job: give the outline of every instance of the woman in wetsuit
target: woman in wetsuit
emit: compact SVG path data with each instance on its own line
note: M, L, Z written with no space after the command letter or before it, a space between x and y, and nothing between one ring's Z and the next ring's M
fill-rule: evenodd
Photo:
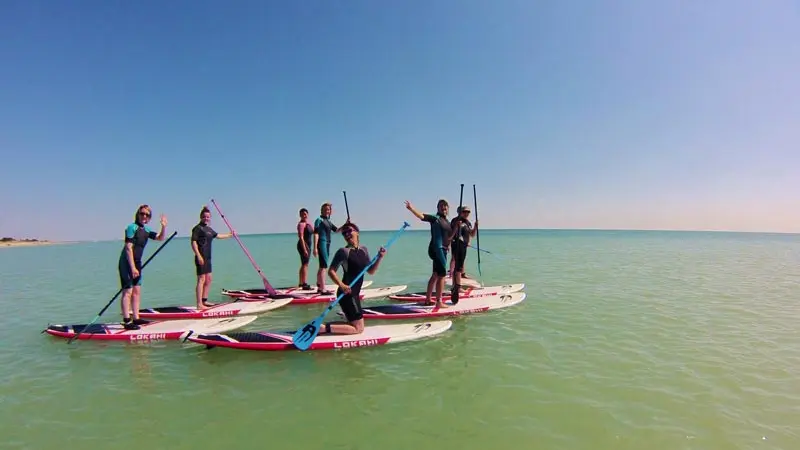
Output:
M432 262L432 273L427 286L425 304L432 304L431 298L434 286L436 286L436 299L435 304L437 308L443 308L447 307L442 300L442 294L447 273L447 254L450 243L453 237L453 231L450 222L447 218L447 214L450 206L446 200L440 199L437 204L437 211L436 215L428 214L424 214L415 209L409 201L405 201L406 208L422 221L430 223L431 231L431 239L428 246L428 255Z
M340 228L347 245L338 250L331 261L328 273L331 280L339 286L337 297L343 293L345 294L340 301L339 305L345 317L347 322L337 322L323 323L320 328L319 334L357 334L364 331L364 321L360 298L360 294L363 281L363 276L356 281L352 281L369 265L371 260L368 249L359 243L359 227L351 222L347 222ZM375 273L386 252L385 248L381 247L378 252L378 257L375 263L366 271L371 275ZM341 279L337 276L337 271L340 265L343 269L343 275Z
M318 256L317 288L320 295L329 295L333 292L325 291L324 274L326 268L328 268L328 263L332 232L337 232L338 228L331 222L330 217L332 213L332 205L329 203L324 203L320 209L320 217L317 218L314 225L314 257Z
M212 281L212 265L211 261L212 251L211 251L213 239L227 239L231 237L233 233L219 234L210 226L211 216L210 210L205 205L201 210L199 223L193 227L191 235L190 244L193 252L197 278L196 291L196 302L198 310L204 310L214 305L208 304L208 294Z
M478 223L477 221L473 224L469 222L469 217L471 210L469 206L465 205L458 208L458 214L451 222L451 226L453 230L453 238L451 242L451 251L452 255L451 260L452 279L451 302L455 304L458 300L461 286L461 279L465 276L464 271L464 265L470 238L476 236Z
M124 246L120 254L118 268L122 294L121 304L124 328L128 330L137 330L142 322L139 317L141 282L142 256L148 240L152 239L160 241L164 239L167 222L167 218L162 214L160 220L161 229L158 235L147 226L151 219L152 211L148 205L140 205L134 217L134 222L128 225L125 230ZM132 311L133 320L130 316Z
M298 239L296 247L299 254L301 263L299 271L299 279L298 288L306 290L312 289L307 283L307 274L310 257L312 236L314 232L314 227L308 221L308 211L305 207L299 210L300 219L297 225L297 229Z

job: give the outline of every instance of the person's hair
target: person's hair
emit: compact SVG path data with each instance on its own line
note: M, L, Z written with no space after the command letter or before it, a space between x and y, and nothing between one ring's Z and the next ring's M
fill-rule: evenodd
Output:
M302 208L299 210L299 214L306 213L308 213L308 210L306 208Z
M324 210L326 206L328 206L332 207L332 204L328 202L322 204L320 210L320 214L324 214Z
M440 199L437 203L437 208L443 205L448 206L449 206L449 203L444 199Z
M134 221L137 222L138 220L139 212L145 209L152 215L152 210L149 205L145 204L143 204L138 206L134 215Z
M206 206L202 206L204 207L201 210L199 215L200 219L202 219L204 214L208 212L209 213L210 213L210 209Z

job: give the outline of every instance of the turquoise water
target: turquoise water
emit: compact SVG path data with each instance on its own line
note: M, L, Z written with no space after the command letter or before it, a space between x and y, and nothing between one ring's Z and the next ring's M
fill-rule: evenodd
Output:
M494 253L481 255L484 285L526 282L527 301L508 310L454 319L453 329L437 338L375 348L318 352L247 352L171 342L136 344L67 341L39 333L50 323L87 323L117 291L116 262L122 243L108 242L0 249L0 307L2 311L0 359L2 447L38 449L66 445L91 445L119 449L146 447L178 449L213 448L395 449L422 448L664 449L800 449L800 306L800 236L719 233L566 231L482 231L481 245ZM194 278L189 240L176 237L144 271L143 306L193 303ZM410 291L423 290L431 267L426 254L427 231L408 231L389 252L371 287L408 283ZM295 285L298 260L291 235L243 236L243 240L274 286ZM260 279L234 240L215 242L213 299L221 299L219 288L260 287ZM316 316L326 305L288 306L265 314L244 330L293 328ZM373 250L390 238L391 232L364 232L361 240ZM119 320L119 300L102 316L106 322ZM477 275L476 252L469 251L468 272ZM147 255L160 244L149 243Z

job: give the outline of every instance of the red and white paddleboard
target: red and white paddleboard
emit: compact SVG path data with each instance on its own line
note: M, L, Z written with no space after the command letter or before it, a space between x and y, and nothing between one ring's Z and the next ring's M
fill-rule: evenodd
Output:
M452 321L443 321L386 325L366 326L363 332L357 335L336 335L326 334L318 335L307 350L349 349L363 347L378 346L428 338L444 333L452 326ZM187 333L189 341L205 345L210 348L217 347L222 347L245 350L276 351L298 350L293 343L293 336L296 331L263 331L259 332L238 332L223 334L205 334Z
M215 318L241 316L258 314L282 307L292 302L293 298L290 296L284 296L284 298L267 298L258 300L244 301L233 301L221 303L204 310L199 310L194 306L170 306L142 309L140 309L139 314L140 318L145 319L160 320L193 319Z
M361 300L367 300L386 297L401 292L407 288L407 285L399 285L377 288L361 289ZM329 303L337 298L336 290L334 289L332 294L323 295L317 294L301 295L303 294L289 294L292 298L291 304L304 304ZM265 296L260 297L254 296L252 297L238 297L239 302L259 301L263 298L270 298Z
M258 316L243 316L241 317L195 320L154 321L141 325L139 330L126 330L121 323L106 323L92 324L87 331L82 331L86 326L85 324L63 325L49 325L44 331L51 335L69 339L81 332L77 340L107 340L136 342L174 340L181 338L188 330L196 330L203 333L222 333L242 327L256 320Z
M222 289L222 294L233 298L250 297L262 297L268 295L267 289L262 288L256 288L252 289L244 289L240 290L228 289ZM316 287L307 290L299 287L285 287L283 288L275 288L276 294L279 295L313 295L318 291ZM328 291L335 292L338 286L334 284L327 284L324 288ZM364 280L362 284L362 289L370 286L373 282L373 280Z
M464 300L455 305L445 301L446 308L438 308L432 305L426 306L421 303L409 304L395 304L381 305L363 308L364 318L368 320L380 320L426 318L473 314L510 307L518 304L525 300L527 295L525 292L515 292L508 294L497 294L485 297ZM337 313L342 316L341 312Z
M479 288L466 288L462 287L459 297L459 301L463 299L484 297L502 294L507 294L521 291L526 288L524 283L503 285ZM415 302L424 301L426 297L426 292L417 292L413 293L394 294L388 296L389 299L399 301L410 301ZM446 301L450 299L450 290L448 289L442 293L442 299ZM435 289L433 294L435 296Z

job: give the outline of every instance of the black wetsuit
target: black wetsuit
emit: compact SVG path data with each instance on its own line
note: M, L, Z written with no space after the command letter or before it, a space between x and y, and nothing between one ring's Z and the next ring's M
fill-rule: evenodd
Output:
M212 253L212 240L216 238L218 234L214 229L209 226L202 223L199 223L192 228L191 240L197 243L198 249L204 260L202 266L195 255L194 261L197 275L212 273L212 265L211 261Z
M342 266L344 273L341 281L346 285L350 286L351 293L342 297L339 304L348 322L356 321L364 317L363 315L360 298L360 293L364 278L363 276L353 283L353 281L369 264L371 260L369 254L368 249L363 245L356 248L349 246L341 248L336 252L330 265L333 270L338 270L339 266ZM342 294L343 290L337 289L337 297Z

